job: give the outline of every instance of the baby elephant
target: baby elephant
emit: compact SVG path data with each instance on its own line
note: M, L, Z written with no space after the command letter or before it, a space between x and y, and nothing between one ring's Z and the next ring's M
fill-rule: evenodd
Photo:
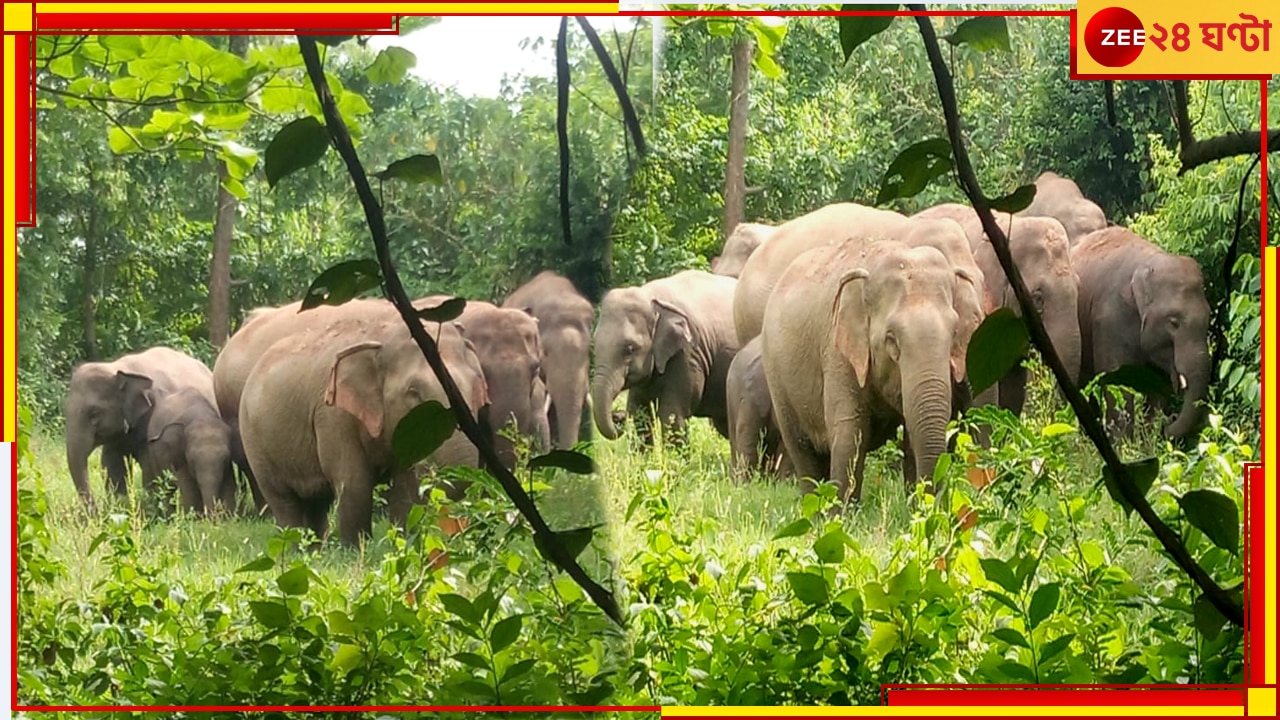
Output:
M190 387L157 396L147 429L148 459L143 468L144 487L151 491L159 474L169 471L175 476L181 508L194 513L212 514L219 505L225 511L235 510L236 486L232 472L231 429L222 419L219 412L204 394Z
M727 409L732 457L731 466L735 477L743 478L757 468L782 474L788 464L782 453L782 440L775 420L764 369L762 351L762 338L758 336L744 346L735 356L729 367L726 382Z

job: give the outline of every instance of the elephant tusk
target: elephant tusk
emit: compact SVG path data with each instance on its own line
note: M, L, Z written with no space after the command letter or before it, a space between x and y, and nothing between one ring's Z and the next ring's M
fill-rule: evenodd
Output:
M1179 387L1180 391L1185 391L1188 384L1184 374L1178 374Z

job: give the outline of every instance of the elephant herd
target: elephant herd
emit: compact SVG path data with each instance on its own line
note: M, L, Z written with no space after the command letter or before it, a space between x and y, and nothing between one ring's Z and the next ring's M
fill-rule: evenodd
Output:
M741 223L707 272L692 270L607 292L596 311L568 280L548 270L515 291L500 305L471 300L454 321L424 323L468 406L509 467L517 457L508 426L541 448L574 446L587 408L604 438L619 437L615 398L627 391L626 411L648 439L655 423L679 432L691 417L704 417L729 441L735 474L760 468L809 480L833 480L847 500L860 497L866 454L902 433L904 479L930 478L946 443L946 423L972 404L994 403L1020 413L1027 377L1020 366L975 399L968 394L967 345L986 314L1019 305L973 210L947 203L912 215L838 202L780 224ZM257 507L283 525L307 527L323 538L336 500L340 539L353 544L370 533L375 485L388 480L387 507L392 521L402 521L418 495L417 472L395 464L391 440L397 424L424 401L449 401L394 307L380 299L301 310L301 303L252 311L209 368L178 351L157 347L107 363L87 362L74 371L65 404L67 460L76 489L91 509L87 456L100 445L110 488L125 493L127 458L137 459L148 491L162 472L173 473L182 507L199 513L235 504L234 464L244 470ZM1184 395L1183 409L1165 433L1177 438L1195 431L1209 380L1208 309L1198 265L1116 226L1067 178L1044 172L1033 205L1014 215L995 214L1060 358L1075 379L1086 379L1128 364L1147 364L1167 374ZM478 450L457 432L425 462L436 466L479 465ZM449 298L429 295L414 302L421 312Z

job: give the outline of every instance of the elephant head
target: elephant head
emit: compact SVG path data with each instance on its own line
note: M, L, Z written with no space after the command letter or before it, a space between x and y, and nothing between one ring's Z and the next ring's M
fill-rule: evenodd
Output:
M497 431L513 422L521 435L535 439L544 450L550 448L550 432L547 417L549 401L543 372L539 322L528 308L501 308L479 302L470 304L456 325L476 350L486 381L490 403L489 414ZM508 464L515 462L514 445L503 436L495 440L500 454Z
M389 448L392 434L398 423L415 407L432 399L448 405L439 380L406 330L402 327L377 335L382 339L357 341L337 352L333 359L325 389L324 402L356 416L367 435L385 448ZM473 349L459 332L440 332L439 350L472 414L479 416L489 403L486 385Z
M666 372L669 364L692 340L691 323L685 311L668 302L653 297L641 287L610 290L602 302L600 317L593 339L596 361L591 390L591 398L597 427L607 439L616 439L619 435L610 410L614 400L620 392Z
M757 249L771 237L777 227L760 223L743 222L738 224L726 240L721 254L711 259L710 268L713 273L736 278L740 275L747 260Z
M1133 274L1129 287L1141 321L1140 338L1141 348L1152 363L1168 374L1174 388L1183 393L1183 406L1177 418L1165 428L1166 437L1181 438L1195 430L1203 415L1203 409L1198 405L1206 396L1211 374L1211 362L1207 346L1207 336L1210 312L1204 293L1202 273L1197 263L1189 258L1173 255L1162 255L1158 261L1139 268Z
M938 458L946 449L946 426L952 411L952 380L964 376L966 347L956 340L960 320L952 303L958 279L970 283L966 270L953 267L937 249L930 247L908 248L898 243L875 243L864 257L864 264L844 272L832 305L835 347L852 368L856 383L901 413L911 444L918 476L931 478Z
M123 371L118 371L116 375L116 386L119 398L120 416L123 422L123 431L128 433L139 430L145 434L147 424L156 402L156 392L152 378L145 375Z

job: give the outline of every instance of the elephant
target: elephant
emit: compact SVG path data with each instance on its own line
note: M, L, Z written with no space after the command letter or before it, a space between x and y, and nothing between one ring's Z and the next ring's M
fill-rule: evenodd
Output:
M208 396L188 387L157 397L147 428L148 459L143 465L143 487L153 487L159 474L169 470L173 473L179 493L180 506L193 513L213 514L219 505L227 511L235 510L236 486L232 470L231 431Z
M867 207L853 203L835 203L778 225L770 239L751 254L742 268L733 302L733 319L738 338L743 344L760 334L767 300L779 278L794 259L807 250L839 243L861 229L872 226L884 232L896 229L907 218L895 212Z
M88 457L96 447L102 446L102 463L107 473L109 486L119 495L127 494L126 457L143 463L146 452L146 431L156 396L190 387L213 402L214 398L212 376L208 367L199 360L167 347L154 347L141 352L124 356L112 362L85 362L73 371L64 405L66 457L72 480L87 509L93 511L95 506L88 480Z
M1078 303L1077 278L1065 229L1053 218L1016 216L996 211L992 213L1008 238L1011 256L1020 273L1059 357L1073 382L1079 379L1082 340L1080 323L1076 310ZM946 203L925 210L912 217L950 218L958 222L966 233L975 259L983 274L983 304L987 315L1002 307L1009 308L1021 317L1021 307L973 208L957 203ZM1025 402L1027 370L1019 363L996 384L974 399L975 404L994 404L1020 415Z
M729 367L726 380L727 414L731 452L731 467L734 474L741 477L757 469L772 470L783 476L790 470L782 451L782 442L773 413L773 409L763 365L762 338L758 336L743 346L734 357Z
M1205 296L1201 267L1193 259L1166 251L1125 228L1113 227L1087 235L1072 249L1072 261L1079 277L1079 320L1083 333L1082 378L1087 380L1125 365L1148 365L1166 374L1183 397L1182 409L1174 421L1164 428L1165 437L1179 440L1194 433L1205 415L1200 403L1206 396L1211 376L1211 361L1207 344L1210 309Z
M1085 197L1075 182L1052 171L1046 171L1035 179L1036 193L1030 205L1015 215L1025 217L1049 217L1058 220L1066 231L1069 242L1073 245L1089 233L1106 228L1108 224L1105 214L1099 206Z
M551 401L548 413L552 443L557 448L567 449L589 436L589 420L585 413L590 377L590 347L594 310L590 302L580 294L569 280L551 271L544 271L511 293L502 304L503 307L525 309L537 319L543 358L542 364L546 385ZM588 430L583 432L584 423Z
M965 269L953 267L941 251L931 246L910 247L896 240L853 240L804 252L788 266L768 300L762 336L764 367L775 414L786 453L800 478L835 480L842 500L860 500L866 454L891 439L898 426L903 426L903 475L909 486L919 478L931 478L938 458L947 448L946 426L952 414L952 381L963 376L966 348L957 341L959 320L952 298L960 281L972 283Z
M602 436L614 440L620 435L611 412L612 402L622 390L628 390L628 413L647 421L651 404L656 404L659 419L680 433L689 417L708 417L721 435L728 437L725 383L728 367L739 348L731 313L736 279L697 270L688 270L638 286L613 289L604 296L593 340L596 362L591 388L594 417Z
M216 358L213 370L213 386L217 408L232 430L233 459L245 474L257 509L261 512L267 504L244 452L239 423L239 406L246 381L261 356L276 342L286 337L319 328L347 319L375 318L390 319L399 317L393 305L382 299L356 299L337 306L322 305L302 312L300 301L279 307L261 307L250 311L241 327L228 340ZM420 309L436 304L446 296L433 296L413 302Z
M710 260L710 268L712 273L738 278L748 258L773 235L777 227L768 224L744 222L738 224L725 241L721 253Z
M549 395L544 381L538 320L526 311L495 306L487 302L470 300L455 324L475 347L484 375L490 401L489 417L495 424L494 444L499 457L509 469L515 466L515 447L511 440L495 432L512 421L521 435L533 439L540 449L549 450L551 442L548 421Z
M439 381L401 320L349 318L278 340L262 356L246 380L238 412L244 449L277 522L286 527L309 527L322 539L328 532L328 509L337 498L339 532L342 543L353 546L371 534L373 489L382 476L391 475L388 509L392 522L402 523L418 493L415 470L395 467L391 441L396 425L415 407L431 399L449 405ZM473 346L453 323L441 323L436 334L440 353L472 413L481 419L489 402L483 371ZM479 465L477 448L456 431L427 459L431 465Z

